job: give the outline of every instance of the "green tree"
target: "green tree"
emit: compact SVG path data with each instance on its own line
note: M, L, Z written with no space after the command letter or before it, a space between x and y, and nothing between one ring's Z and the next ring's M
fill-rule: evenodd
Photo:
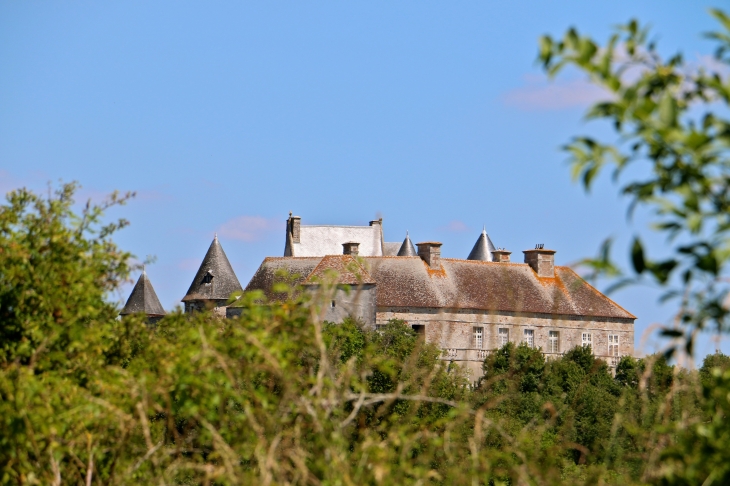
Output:
M730 249L730 121L725 115L730 98L730 81L725 71L712 66L698 66L686 61L681 53L665 59L659 53L646 28L634 20L622 26L603 45L571 28L560 40L548 36L542 37L539 59L548 75L555 76L568 65L576 68L607 93L607 100L593 105L585 116L590 120L605 120L615 129L616 140L606 142L587 136L575 137L566 147L574 174L588 191L598 175L610 167L617 181L629 166L644 166L649 177L641 181L631 180L621 183L620 191L631 199L630 211L641 206L657 217L653 228L674 244L669 257L658 260L650 256L660 250L647 251L641 237L635 236L630 249L633 276L619 279L617 286L649 280L667 289L662 299L677 299L678 305L677 320L687 327L664 329L664 336L684 338L687 351L691 353L696 331L710 328L720 332L727 330L728 309L724 304L729 288L725 280ZM720 22L721 30L707 35L717 42L716 58L718 65L730 63L730 17L714 9L711 14ZM598 258L586 261L597 273L615 277L621 273L610 257L611 240L607 240Z
M631 199L630 213L641 207L655 216L654 230L665 236L672 249L666 259L651 256L665 251L647 248L641 236L635 236L629 250L633 275L625 277L610 256L611 240L605 242L597 258L584 261L598 275L616 278L613 288L649 281L665 289L661 299L677 301L676 324L663 329L662 334L683 343L687 354L692 355L696 334L707 329L720 333L728 331L728 260L730 256L730 120L726 115L730 97L730 79L725 68L730 62L730 17L718 10L710 11L720 24L720 30L706 35L717 43L715 65L698 65L686 61L681 53L664 59L650 39L648 29L634 20L622 26L603 45L571 28L560 40L545 35L541 40L539 59L548 75L555 76L567 66L576 68L605 90L607 99L592 106L586 114L588 119L607 121L617 136L608 142L587 136L576 137L566 145L574 175L588 191L600 173L611 168L615 181L620 181L627 168L639 165L648 176L644 179L620 182L620 192ZM696 376L669 366L664 358L672 355L676 348L670 348L664 357L654 356L641 360L623 359L617 369L617 381L624 390L622 428L639 447L634 448L643 455L642 480L662 484L724 484L729 481L727 444L729 430L726 419L730 401L730 375L719 366L709 366L701 372L704 414L696 411Z

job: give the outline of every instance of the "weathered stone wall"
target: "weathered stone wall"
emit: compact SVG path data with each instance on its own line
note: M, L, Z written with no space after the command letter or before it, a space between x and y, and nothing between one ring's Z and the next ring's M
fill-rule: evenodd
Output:
M342 285L336 287L308 286L308 290L312 293L312 305L316 306L316 310L321 320L338 323L342 322L346 317L351 316L370 326L374 325L376 314L376 285L367 284L358 286ZM225 312L224 317L235 317L241 315L241 308L229 307Z
M367 325L371 325L375 322L376 312L376 285L365 285L355 286L343 285L328 291L322 292L312 289L315 293L313 302L318 305L320 318L324 321L334 322L338 323L343 321L346 317L350 316L359 320Z
M227 306L225 305L228 301L222 300L218 301L214 300L207 300L205 301L190 301L184 302L184 309L185 313L192 313L206 310L210 310L218 317L224 318L227 317Z
M554 316L539 314L496 313L476 310L450 310L426 308L377 308L376 324L384 324L391 319L403 319L411 325L425 325L426 342L436 344L444 350L444 359L458 363L470 370L475 378L481 375L481 364L487 352L500 348L499 337L499 328L508 329L510 342L519 343L525 339L525 330L533 330L534 346L540 348L549 356L549 331L558 331L559 354L583 343L582 333L591 333L591 345L594 354L610 362L608 335L619 335L619 356L634 354L634 329L633 320L582 316ZM477 349L474 339L474 327L482 327L482 347Z

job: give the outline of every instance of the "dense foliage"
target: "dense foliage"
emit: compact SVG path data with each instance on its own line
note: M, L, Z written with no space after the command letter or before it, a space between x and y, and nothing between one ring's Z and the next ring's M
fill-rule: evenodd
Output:
M395 320L375 332L350 319L342 323L321 323L307 293L291 291L289 301L267 303L261 293L239 296L240 318L221 320L206 312L186 315L176 312L149 326L142 315L119 319L109 297L130 274L129 255L116 247L110 237L126 223L100 224L103 209L126 200L115 195L101 207L87 204L79 216L73 212L75 185L66 185L46 199L23 189L10 193L0 209L0 481L4 484L447 484L452 485L545 484L730 484L730 358L721 354L708 356L698 372L670 365L665 355L622 359L613 371L587 348L577 347L550 361L538 350L510 343L488 355L477 383L404 324ZM669 285L675 272L683 272L679 318L696 330L711 323L723 332L727 313L722 278L727 259L728 205L727 144L730 124L710 112L694 123L688 110L694 102L728 103L728 80L699 71L691 76L680 70L682 58L661 61L635 22L622 30L627 63L642 66L638 76L627 79L618 63L618 36L604 48L570 30L563 41L543 40L542 60L552 73L569 63L580 67L615 94L614 100L596 106L590 116L612 119L631 152L583 138L570 145L576 169L587 186L605 165L613 162L619 170L636 159L652 162L653 179L624 188L640 204L660 205L661 230L686 236L674 259L650 261L637 238L632 253L635 271ZM720 59L726 59L730 34L717 32ZM592 263L598 271L616 270L607 253ZM715 12L728 32L730 20Z
M669 366L664 357L622 358L615 374L587 348L576 348L548 362L539 350L510 344L490 354L484 363L484 377L475 383L401 321L394 321L375 332L350 319L342 323L320 323L304 292L286 302L262 304L259 293L242 296L240 318L221 320L207 313L169 315L151 327L139 315L119 320L104 294L117 288L128 271L128 255L116 249L109 237L120 224L99 227L100 207L87 206L81 218L72 214L74 186L68 185L47 200L23 190L9 194L8 203L0 208L3 284L0 305L3 359L0 363L0 479L7 484L399 484L425 481L434 484L695 483L712 476L718 484L728 479L726 452L730 358L712 355L698 373Z

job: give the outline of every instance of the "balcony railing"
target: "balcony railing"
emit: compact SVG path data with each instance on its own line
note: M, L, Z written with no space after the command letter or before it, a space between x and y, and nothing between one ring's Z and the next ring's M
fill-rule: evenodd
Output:
M442 350L441 359L448 361L484 361L488 355L495 351L494 349L490 350L485 349L467 348L446 348ZM595 357L606 361L611 368L615 368L620 360L621 356L598 355L594 353ZM556 359L561 357L566 353L562 352L557 353L543 352L546 359Z

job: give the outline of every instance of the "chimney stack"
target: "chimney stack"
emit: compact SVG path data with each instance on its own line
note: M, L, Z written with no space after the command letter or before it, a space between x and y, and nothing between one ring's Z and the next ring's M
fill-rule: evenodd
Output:
M421 243L417 243L419 257L427 263L432 270L440 270L441 266L440 259L442 242L423 242Z
M510 256L511 252L504 249L499 249L491 251L494 262L503 263L510 263Z
M524 262L528 264L536 272L539 277L543 277L554 278L554 258L555 250L544 249L544 244L538 244L535 249L527 250L523 251L524 255Z
M343 254L346 255L350 255L357 256L359 253L359 242L354 242L350 241L352 242L347 242L342 244L343 248Z
M288 229L292 236L292 243L300 243L300 237L301 217L297 216L292 216L292 213L290 211L290 216L288 222Z

